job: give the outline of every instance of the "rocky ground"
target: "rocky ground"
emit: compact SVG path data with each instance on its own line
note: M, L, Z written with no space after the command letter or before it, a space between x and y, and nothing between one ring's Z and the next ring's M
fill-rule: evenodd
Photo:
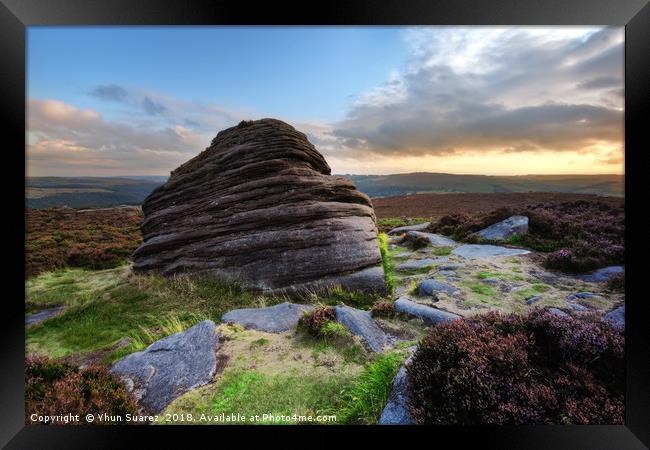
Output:
M412 421L404 405L405 377L404 362L431 325L493 311L523 313L535 307L552 308L558 314L594 314L624 326L624 293L607 290L605 280L624 269L620 265L580 276L571 276L548 271L540 265L536 252L504 244L463 244L446 237L421 231L426 227L417 225L392 230L389 234L387 256L394 284L393 294L374 300L391 304L394 313L380 318L369 309L372 304L355 304L352 296L335 302L335 322L340 325L333 339L314 339L298 327L299 318L320 305L321 298L304 299L298 304L291 299L261 304L257 307L236 307L190 326L179 326L177 331L135 351L127 336L104 348L76 360L77 352L65 350L68 358L82 364L99 361L110 351L124 351L128 355L110 363L110 370L121 378L130 392L134 394L143 412L192 416L191 423L215 423L211 420L196 422L198 416L214 417L217 412L324 414L334 413L353 423L403 424ZM383 361L385 356L401 366L392 381L393 391L374 413L360 413L352 393L362 374ZM88 305L58 305L27 315L28 349L45 348L33 346L33 339L49 322L63 321L76 314L76 322L84 322ZM100 287L94 294L108 303L116 303L119 296L95 280ZM506 236L522 224L513 220L489 233L491 240L502 231ZM117 286L122 286L131 275L122 270ZM350 399L342 407L338 397Z

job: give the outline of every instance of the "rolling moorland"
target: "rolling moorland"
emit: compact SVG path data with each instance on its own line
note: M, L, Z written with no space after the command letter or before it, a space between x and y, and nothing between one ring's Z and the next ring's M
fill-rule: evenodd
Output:
M594 194L602 196L622 196L624 192L624 177L620 175L548 175L504 176L459 175L430 173L412 173L410 174L378 175L342 175L351 179L360 191L373 198L410 195L422 193L511 193L548 192L586 194ZM26 204L28 208L45 208L61 206L80 208L105 207L119 205L139 205L150 192L168 179L162 176L143 176L136 177L26 177Z
M383 264L390 291L387 295L371 295L334 290L325 295L313 293L298 299L254 293L210 279L180 275L169 278L133 273L130 255L142 240L138 227L143 217L139 208L51 209L27 211L27 312L52 311L52 317L27 327L28 377L27 410L56 412L58 405L71 404L88 411L100 408L120 412L142 410L106 369L126 355L143 350L160 339L211 319L221 340L215 371L208 383L173 400L159 414L213 418L220 412L335 415L337 424L384 423L387 405L394 401L404 362L418 344L419 356L408 366L411 396L410 421L421 423L621 423L623 419L623 336L600 318L624 306L623 275L600 279L588 278L594 268L623 264L624 215L622 199L582 195L537 193L533 194L454 194L413 196L373 201L380 231L387 232L399 226L431 222L421 230L451 239L440 243L425 242L401 231L380 235ZM292 331L272 333L221 322L223 314L236 308L269 307L289 301L317 307ZM457 248L475 242L475 232L515 214L529 217L529 232L498 243L506 248L527 249L530 253L497 258L469 259L458 255ZM391 343L378 353L334 319L334 308L343 305L370 312ZM465 319L433 326L426 320L397 311L406 301ZM106 397L83 397L89 379L114 393ZM455 345L478 349L470 358L454 351ZM440 374L429 364L446 354ZM559 346L559 353L546 354L541 345ZM52 388L63 383L76 388L64 391ZM501 357L504 365L495 368L489 361ZM499 398L515 384L514 394ZM435 399L436 408L429 408L426 399ZM193 423L224 423L215 419ZM466 377L479 369L482 376ZM287 417L282 423L301 422ZM459 405L473 405L468 411ZM271 419L258 423L279 423Z

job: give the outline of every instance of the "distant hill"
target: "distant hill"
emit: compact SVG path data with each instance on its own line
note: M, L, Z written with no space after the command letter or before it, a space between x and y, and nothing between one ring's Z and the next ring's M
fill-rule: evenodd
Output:
M415 194L422 193L496 193L519 192L555 192L593 194L607 196L624 196L624 175L534 175L512 176L459 175L440 173L410 173L408 174L378 175L342 175L351 179L356 185L359 190L374 198Z
M139 205L150 192L165 181L166 177L64 177L26 177L26 202L27 208L44 208L65 206L79 208L105 207L119 205Z
M507 176L459 175L439 173L411 173L409 174L377 175L342 175L351 179L356 185L358 189L373 198L408 195L423 193L497 193L520 192L555 192L589 194L608 196L624 196L624 175L541 175ZM26 177L26 203L28 208L45 208L57 206L67 206L77 208L105 207L119 205L139 205L151 191L166 181L167 177L161 176L126 176L122 177Z

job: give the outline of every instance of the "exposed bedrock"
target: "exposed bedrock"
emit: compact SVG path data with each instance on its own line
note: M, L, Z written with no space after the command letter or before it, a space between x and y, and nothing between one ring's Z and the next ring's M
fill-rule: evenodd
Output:
M335 285L350 289L368 291L385 291L385 285L378 245L376 221L371 201L348 179L330 175L331 170L324 158L303 134L284 122L272 118L246 122L219 132L208 148L173 171L168 181L150 194L142 204L145 216L141 229L145 242L134 252L134 268L137 272L158 271L165 275L183 272L199 272L238 282L245 287L270 292L291 292Z

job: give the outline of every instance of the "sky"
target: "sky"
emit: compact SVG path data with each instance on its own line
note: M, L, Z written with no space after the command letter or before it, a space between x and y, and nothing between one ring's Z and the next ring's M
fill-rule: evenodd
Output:
M27 39L27 176L77 176L164 175L205 149L219 131L245 120L273 117L284 120L305 133L337 174L381 174L419 172L500 175L550 174L622 174L624 170L624 29L608 27L433 27L29 27Z

